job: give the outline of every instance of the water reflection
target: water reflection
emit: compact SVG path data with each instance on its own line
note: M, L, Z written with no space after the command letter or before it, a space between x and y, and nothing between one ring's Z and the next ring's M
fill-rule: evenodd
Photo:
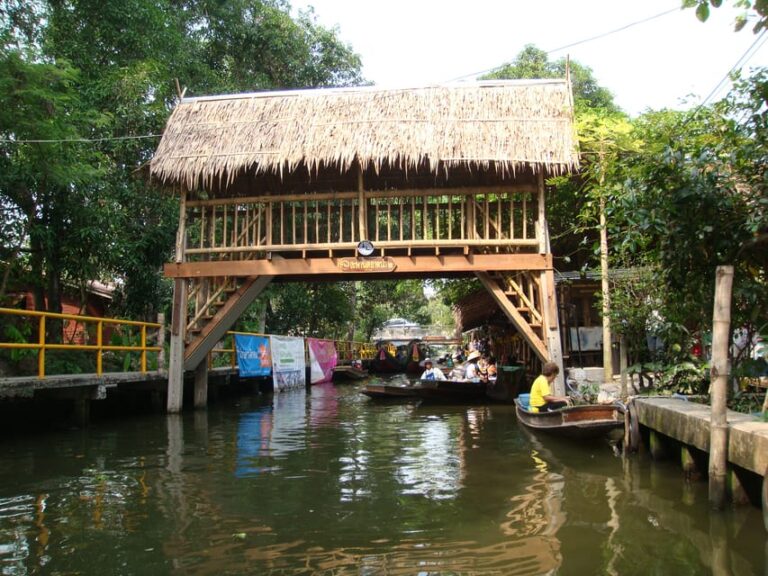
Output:
M235 404L184 415L123 421L83 432L19 441L0 453L0 574L323 574L579 574L764 574L766 550L761 513L753 509L731 510L719 516L709 515L705 482L683 485L678 466L650 462L641 457L621 460L604 445L576 445L528 434L516 424L512 409L502 406L429 406L371 403L351 387L329 387L244 399Z

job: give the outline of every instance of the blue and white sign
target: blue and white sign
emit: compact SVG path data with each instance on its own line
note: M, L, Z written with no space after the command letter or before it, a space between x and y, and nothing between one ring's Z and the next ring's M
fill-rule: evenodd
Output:
M272 362L269 338L260 336L236 334L234 335L236 352L240 374L243 377L250 377L269 376L272 372Z

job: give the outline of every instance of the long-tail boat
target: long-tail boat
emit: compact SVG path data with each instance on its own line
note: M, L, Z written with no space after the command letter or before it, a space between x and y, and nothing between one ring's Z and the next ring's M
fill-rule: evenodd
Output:
M529 394L520 394L515 400L517 418L525 426L533 430L571 438L598 438L624 426L624 407L621 403L576 405L546 412L532 412L528 403L529 399Z

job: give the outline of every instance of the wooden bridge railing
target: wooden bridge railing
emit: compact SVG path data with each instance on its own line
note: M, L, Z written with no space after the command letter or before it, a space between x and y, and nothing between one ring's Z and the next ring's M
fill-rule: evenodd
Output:
M514 246L534 249L539 246L537 225L538 213L536 191L498 188L458 188L365 192L362 197L358 192L321 193L186 201L186 226L188 242L184 252L190 260L213 254L246 254L250 257L261 252L353 249L360 240L371 240L382 250L400 248L478 246Z
M20 337L15 341L0 341L0 349L13 350L34 350L37 354L38 378L44 378L46 374L46 352L50 350L77 351L92 352L96 354L96 374L101 375L104 371L104 352L135 352L139 354L139 370L143 373L148 371L148 353L157 353L157 370L163 369L165 328L163 322L156 323L29 310L0 308L0 326L8 327L12 324L11 317L22 317L36 320L36 326L31 322L27 322L28 336L23 336L26 331L17 329L12 332ZM49 341L47 334L47 321L58 320L64 321L61 332L62 342ZM2 338L9 338L10 330L1 330ZM108 340L122 340L122 343L108 343ZM155 343L149 344L152 335ZM36 341L29 341L33 335Z

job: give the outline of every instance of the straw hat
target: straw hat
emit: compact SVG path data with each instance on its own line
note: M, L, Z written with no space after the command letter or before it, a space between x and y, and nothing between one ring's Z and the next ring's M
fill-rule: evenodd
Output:
M479 351L475 350L468 355L467 361L471 361L473 360L481 357L481 353Z

